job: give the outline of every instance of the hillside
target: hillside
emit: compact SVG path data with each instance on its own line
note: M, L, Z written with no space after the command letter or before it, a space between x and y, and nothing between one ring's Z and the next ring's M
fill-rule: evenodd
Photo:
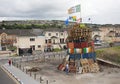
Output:
M77 22L72 22L70 21L68 25L65 25L65 21L59 20L19 20L17 21L4 21L0 22L0 29L4 28L7 29L28 29L37 28L41 29L54 28L68 28L75 24ZM96 24L84 23L85 25L91 28L107 27L120 27L120 24L113 24L115 25L109 24Z

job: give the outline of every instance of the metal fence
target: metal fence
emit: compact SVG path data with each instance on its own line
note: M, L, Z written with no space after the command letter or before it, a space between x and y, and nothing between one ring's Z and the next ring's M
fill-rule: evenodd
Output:
M29 61L33 60L42 59L45 61L47 60L45 59L53 59L51 58L58 59L62 59L67 56L67 52L66 51L62 51L60 52L49 52L45 53L43 52L39 54L32 55L28 56L23 56L17 57L12 59L12 62L18 62Z
M12 63L13 65L21 70L32 77L36 80L37 80L41 83L39 84L52 84L52 82L54 82L47 79L43 79L43 77L42 76L37 74L38 73L32 72L28 72L28 69L21 65L23 64L20 63L25 62L35 60L41 59L45 61L42 62L47 62L48 59L52 61L53 62L60 60L61 60L65 57L66 57L67 54L66 51L61 51L63 52L56 52L42 53L34 55L29 56L25 56L14 58L12 59Z

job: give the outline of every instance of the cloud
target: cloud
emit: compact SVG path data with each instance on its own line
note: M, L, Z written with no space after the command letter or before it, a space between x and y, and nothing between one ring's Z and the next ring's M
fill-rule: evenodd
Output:
M6 19L4 20L11 19L44 19L60 19L65 20L69 15L67 13L67 9L77 4L81 3L82 9L81 7L82 11L83 22L87 22L88 17L89 18L92 18L92 22L95 23L112 23L112 24L116 23L120 23L120 9L119 11L120 5L120 0L61 0L63 1L57 0L0 0L0 14L1 20ZM79 13L77 14L74 15L80 16Z
M65 4L60 2L61 1L51 0L53 1L44 0L10 0L12 1L8 0L1 0L0 3L0 10L1 12L0 17L14 17L12 16L17 17L31 17L46 16L46 15L49 16L47 15L51 14L49 15L54 14L53 17L57 12L57 14L60 13L60 14L64 11L65 11L63 7L61 7L61 4Z
M110 24L109 23L115 24L116 23L120 24L120 9L119 11L120 7L120 0L98 0L100 1L94 0L84 0L83 3L83 15L85 18L89 17L87 18L91 17L93 21L93 23L97 23L108 24L106 23Z

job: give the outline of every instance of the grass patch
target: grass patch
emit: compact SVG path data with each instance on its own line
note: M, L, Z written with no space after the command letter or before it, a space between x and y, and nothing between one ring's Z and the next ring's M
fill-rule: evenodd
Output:
M61 49L57 48L56 48L52 51L56 52L63 51Z
M115 63L120 64L120 46L116 46L118 47L113 47L107 48L96 50L96 54L98 58L101 58L105 60L108 60Z

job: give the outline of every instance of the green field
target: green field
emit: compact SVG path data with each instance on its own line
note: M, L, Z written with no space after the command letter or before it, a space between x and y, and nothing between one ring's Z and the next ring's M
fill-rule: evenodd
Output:
M115 63L120 64L120 46L116 46L118 47L113 47L107 48L96 50L96 54L98 58L102 58L102 59L110 61Z

